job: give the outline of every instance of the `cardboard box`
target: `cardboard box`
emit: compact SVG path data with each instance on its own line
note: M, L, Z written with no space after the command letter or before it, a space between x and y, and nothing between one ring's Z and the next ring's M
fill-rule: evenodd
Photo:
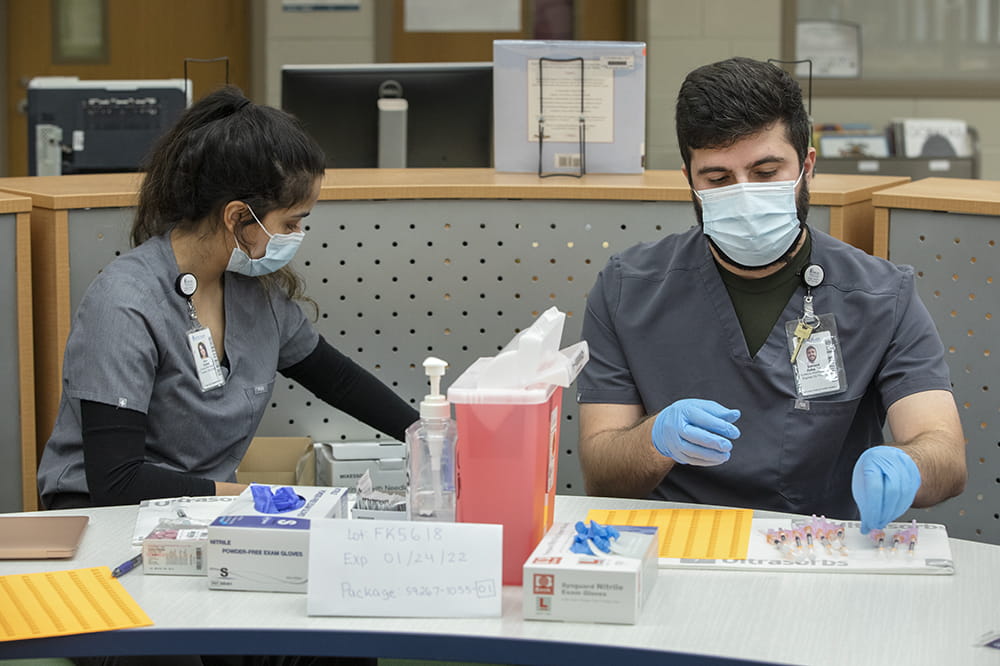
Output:
M318 442L314 445L316 476L316 485L325 485L355 489L358 481L367 470L370 475L373 489L396 494L407 494L407 462L405 445L397 441L371 441L369 442Z
M208 528L200 526L176 526L166 525L155 528L142 541L143 574L202 575L207 574Z
M254 483L289 485L298 484L308 486L316 485L312 440L308 437L254 437L237 470L237 482L245 484Z
M300 509L278 514L265 514L255 510L251 488L246 489L208 528L208 573L210 589L291 592L303 593L307 592L309 529L311 519L347 518L347 488L293 486L294 490L307 501Z
M574 553L571 549L576 531L573 523L556 523L548 532L525 563L523 570L523 613L524 619L634 624L656 581L658 573L657 542L657 527L613 526L626 538L633 540L634 549L642 556L630 557L602 553L598 556Z

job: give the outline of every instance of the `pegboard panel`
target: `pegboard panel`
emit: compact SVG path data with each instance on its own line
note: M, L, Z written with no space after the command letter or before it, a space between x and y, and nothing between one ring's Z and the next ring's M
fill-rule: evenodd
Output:
M430 354L447 360L450 366L443 385L447 386L479 357L495 355L518 331L530 325L542 311L554 305L567 314L562 346L579 340L586 295L609 255L640 241L656 239L689 226L693 219L689 203L657 202L455 200L319 202L309 219L308 241L296 257L296 267L307 281L307 292L317 301L320 311L317 329L334 345L416 405L428 389L421 362ZM279 382L259 433L263 435L297 434L320 440L372 440L380 435L321 402L293 382ZM576 452L578 433L575 391L564 391L558 487L561 494L583 494L582 479Z
M896 264L908 264L914 267L919 293L935 321L945 347L955 396L967 441L968 483L964 493L935 507L908 512L907 518L946 524L950 536L1000 544L1000 378L998 364L1000 352L1000 221L996 217L937 212L892 209L890 223L889 256Z
M74 315L87 288L103 267L130 248L129 236L135 211L132 207L89 209L75 210L71 212L68 227L68 241L70 249L70 301Z
M0 369L6 379L0 383L0 513L22 511L21 446L22 441L20 411L19 348L16 260L17 240L16 228L17 214L0 214L0 267L4 273L0 281Z
M563 346L579 340L586 295L610 255L639 242L686 230L695 222L690 202L471 199L467 200L408 200L320 201L308 219L308 235L293 264L307 281L307 293L320 306L316 327L328 341L416 405L428 390L421 363L428 354L441 357L450 363L444 387L481 356L494 356L519 330L531 324L542 311L554 305L568 314L563 335ZM384 436L321 402L300 386L279 376L271 402L257 433L263 436L309 436L318 441L358 441L379 439ZM72 209L69 224L71 305L74 313L86 288L103 266L128 249L133 208ZM557 492L568 494L584 494L577 452L578 430L575 390L564 391ZM830 231L830 208L812 205L809 224L823 231Z

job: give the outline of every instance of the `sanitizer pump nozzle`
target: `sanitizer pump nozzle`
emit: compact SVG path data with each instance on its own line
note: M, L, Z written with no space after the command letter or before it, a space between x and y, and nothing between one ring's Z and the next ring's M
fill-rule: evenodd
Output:
M440 382L447 366L446 362L437 358L429 357L422 363L431 385L431 391L420 404L420 419L407 429L406 436L409 452L410 485L409 494L411 519L453 522L455 518L455 449L457 434L455 423L451 418L451 405L440 391Z
M440 391L440 382L447 366L446 362L434 357L428 357L423 364L425 374L429 377L431 391L420 404L420 416L422 421L430 419L451 419L450 405ZM440 474L443 443L442 433L434 432L427 432L427 442L430 455L431 469L434 473L435 504L440 504L441 491Z
M420 418L450 418L450 404L440 390L440 382L445 372L447 365L446 361L433 357L428 357L423 363L425 373L430 379L431 391L420 404Z

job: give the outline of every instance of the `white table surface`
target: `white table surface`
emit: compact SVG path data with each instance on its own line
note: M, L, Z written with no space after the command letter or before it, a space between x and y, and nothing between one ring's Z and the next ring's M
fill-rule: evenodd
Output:
M62 637L0 643L0 658L108 654L197 653L332 654L475 661L518 664L705 664L732 663L934 665L968 664L1000 666L1000 651L976 645L979 636L1000 629L1000 546L951 539L955 573L947 576L660 569L658 582L636 625L523 621L521 587L505 586L502 617L484 619L354 618L306 616L306 595L210 591L205 577L129 574L119 579L155 623L154 627ZM56 512L89 514L92 518L76 557L71 560L0 561L0 575L106 565L113 567L137 552L130 545L136 506ZM572 521L583 518L588 509L673 508L687 505L631 500L564 496L557 498L555 520Z

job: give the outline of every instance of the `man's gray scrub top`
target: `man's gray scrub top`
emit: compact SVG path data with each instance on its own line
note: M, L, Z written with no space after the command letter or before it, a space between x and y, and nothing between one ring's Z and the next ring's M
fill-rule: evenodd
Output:
M731 300L699 226L690 231L632 247L610 259L589 295L582 336L589 342L591 358L578 379L579 403L640 404L650 416L681 398L707 398L743 412L737 423L742 435L734 441L730 460L718 466L675 465L654 491L651 498L767 509L848 519L858 516L850 489L853 466L866 447L883 442L882 428L888 406L906 395L932 389L951 390L943 347L932 319L915 291L913 271L874 257L814 229L811 261L825 269L824 282L813 290L815 313L835 315L846 374L846 391L805 401L797 400L784 323L802 317L805 286L797 288L757 355L751 358Z
M267 293L257 279L227 272L224 277L226 381L224 386L203 393L186 335L193 326L186 301L174 288L179 270L167 235L149 240L107 265L88 288L76 312L67 344L63 372L63 391L55 428L42 456L38 477L42 497L56 493L87 493L81 435L80 400L88 400L135 410L147 414L146 460L154 465L218 481L231 481L270 400L277 370L296 364L315 349L319 337L298 305L279 292Z

